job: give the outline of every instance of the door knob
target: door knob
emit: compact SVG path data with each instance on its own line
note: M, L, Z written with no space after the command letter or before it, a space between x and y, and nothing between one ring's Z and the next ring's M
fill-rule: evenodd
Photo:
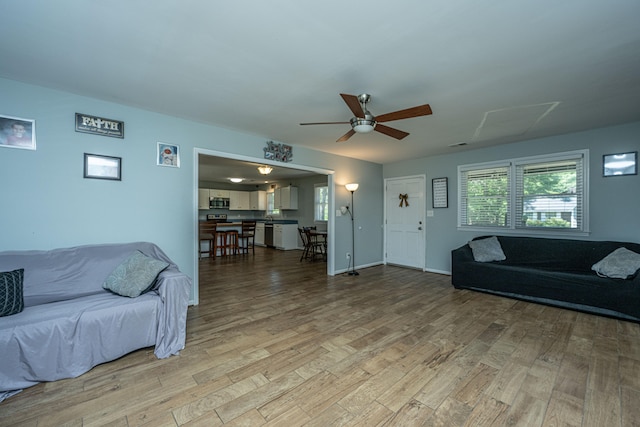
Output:
M418 227L418 230L422 230L422 227Z

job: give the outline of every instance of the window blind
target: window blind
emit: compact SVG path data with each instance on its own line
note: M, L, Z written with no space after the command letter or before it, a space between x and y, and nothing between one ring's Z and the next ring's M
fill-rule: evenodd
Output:
M509 208L510 199L509 180L509 168L505 166L485 169L471 170L461 170L460 183L461 200L460 209L460 226L501 227L508 227L510 223Z

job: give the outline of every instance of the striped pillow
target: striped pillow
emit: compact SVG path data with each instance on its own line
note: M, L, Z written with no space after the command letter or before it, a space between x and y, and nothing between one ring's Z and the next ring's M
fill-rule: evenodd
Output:
M19 313L24 309L23 290L23 285L24 269L17 269L17 270L5 272L0 272L0 317L7 316Z

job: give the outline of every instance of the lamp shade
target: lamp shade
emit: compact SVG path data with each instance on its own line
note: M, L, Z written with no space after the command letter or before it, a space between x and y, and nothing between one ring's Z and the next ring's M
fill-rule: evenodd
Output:
M273 169L272 167L265 165L258 167L258 171L263 175L267 175L271 173Z
M345 187L348 191L353 192L354 192L358 189L359 185L358 183L349 183L345 185Z

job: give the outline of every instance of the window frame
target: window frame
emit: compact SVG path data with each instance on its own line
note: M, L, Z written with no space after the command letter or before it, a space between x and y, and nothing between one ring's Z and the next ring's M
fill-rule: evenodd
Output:
M509 159L501 161L459 165L457 173L458 179L458 204L457 227L458 231L472 231L508 234L522 234L560 236L585 236L590 233L589 218L589 149ZM579 226L575 228L529 227L522 226L521 222L516 220L516 214L519 210L517 205L518 199L522 200L524 188L517 188L520 184L516 178L519 168L539 164L545 164L570 160L581 160L582 182L576 182L576 196L580 215ZM508 182L507 225L503 226L490 226L464 225L464 201L466 197L466 183L465 176L471 171L478 171L504 167L508 169L507 178Z

